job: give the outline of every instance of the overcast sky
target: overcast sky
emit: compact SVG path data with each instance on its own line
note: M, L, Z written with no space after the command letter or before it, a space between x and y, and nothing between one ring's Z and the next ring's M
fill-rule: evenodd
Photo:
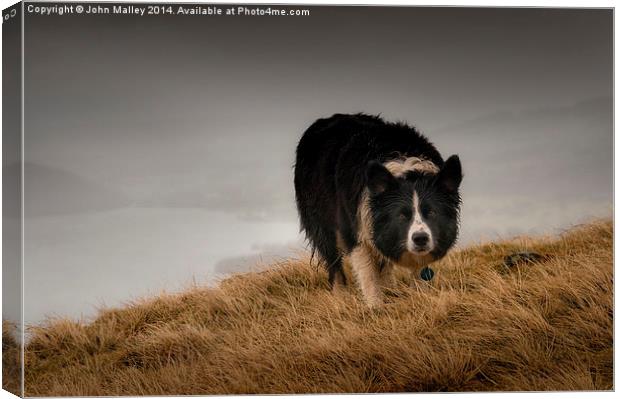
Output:
M444 157L458 152L464 167L462 243L526 233L553 232L592 217L612 214L612 11L606 10L494 9L347 7L311 7L310 17L145 17L102 15L27 16L25 32L26 276L26 320L36 321L51 313L73 316L92 313L92 305L101 302L113 304L159 289L176 289L192 280L212 281L214 274L233 269L244 260L286 256L302 248L294 202L292 172L295 146L304 129L316 119L338 112L367 112L414 124L436 144Z

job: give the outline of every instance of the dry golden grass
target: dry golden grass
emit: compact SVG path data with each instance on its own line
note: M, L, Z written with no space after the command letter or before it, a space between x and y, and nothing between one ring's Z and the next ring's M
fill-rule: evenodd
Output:
M613 388L613 265L612 254L613 229L611 221L600 221L571 230L558 238L520 238L499 243L490 243L456 251L434 266L436 273L432 286L408 287L409 277L399 274L399 286L388 294L389 303L379 310L370 310L361 302L355 287L335 296L328 289L325 273L302 260L286 261L265 272L240 275L224 280L217 289L195 288L181 294L161 296L117 309L103 310L92 323L56 321L31 329L32 338L26 348L26 396L275 393L532 390L609 390ZM507 254L527 249L546 255L545 261L521 265L507 271L501 264Z
M21 359L21 348L18 342L13 335L17 331L15 324L3 320L2 327L2 389L6 390L16 395L21 396L21 386L20 382L21 374L21 369L20 365Z

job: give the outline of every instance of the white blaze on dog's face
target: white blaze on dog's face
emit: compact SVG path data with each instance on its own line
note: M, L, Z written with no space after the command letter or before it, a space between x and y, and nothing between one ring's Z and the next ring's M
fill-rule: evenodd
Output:
M425 220L420 209L420 200L417 191L414 191L413 198L412 221L408 231L407 237L408 237L406 245L407 250L415 255L421 256L426 255L434 249L434 243L432 231Z

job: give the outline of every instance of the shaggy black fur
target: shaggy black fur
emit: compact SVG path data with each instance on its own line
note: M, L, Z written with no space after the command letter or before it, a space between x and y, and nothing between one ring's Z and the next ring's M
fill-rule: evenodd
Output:
M405 250L406 232L411 220L411 207L413 190L417 191L420 198L422 211L438 241L437 247L432 255L436 258L443 256L456 240L460 200L458 189L462 176L460 162L457 156L450 157L445 163L435 146L414 128L402 123L387 123L378 117L362 114L347 115L336 114L329 118L317 120L306 130L297 147L295 170L296 199L302 228L305 232L312 246L326 262L330 281L332 285L337 275L344 281L341 256L337 244L338 233L343 243L345 252L349 252L358 245L359 218L358 211L364 190L369 188L374 246L384 255L396 262ZM411 171L401 178L394 177L382 164L388 160L403 157L420 157L433 162L441 170L436 176Z

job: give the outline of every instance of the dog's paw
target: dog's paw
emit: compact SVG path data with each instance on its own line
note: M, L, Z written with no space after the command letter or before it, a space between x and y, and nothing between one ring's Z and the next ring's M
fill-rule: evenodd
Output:
M367 306L371 309L377 309L382 307L385 303L383 296L373 296L371 297L366 297L365 300Z

